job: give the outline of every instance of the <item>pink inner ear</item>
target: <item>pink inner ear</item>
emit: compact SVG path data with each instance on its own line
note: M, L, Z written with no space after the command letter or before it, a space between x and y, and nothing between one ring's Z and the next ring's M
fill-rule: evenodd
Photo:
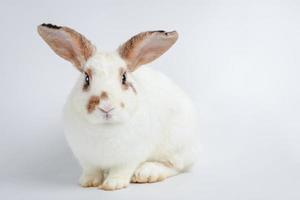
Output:
M80 67L81 63L76 57L76 56L79 52L74 53L78 47L74 46L73 43L74 43L72 40L65 32L61 31L56 31L50 35L48 35L54 39L49 39L49 42L53 43L52 44L52 47L55 52L60 56L67 60L68 60L78 67L79 65Z
M52 28L49 26L41 25L37 28L40 35L45 41L54 51L56 54L72 63L81 71L84 64L88 58L92 55L95 50L95 48L84 36L77 32L67 27Z
M160 56L165 52L177 41L178 35L175 31L171 32L155 31L150 32L144 32L137 35L133 37L124 44L119 48L119 52L122 58L126 60L130 71L134 71L138 66L148 63L154 60Z

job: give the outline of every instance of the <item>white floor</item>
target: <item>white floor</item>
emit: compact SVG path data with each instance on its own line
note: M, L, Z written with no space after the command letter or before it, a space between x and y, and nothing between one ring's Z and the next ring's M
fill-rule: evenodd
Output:
M0 131L0 200L27 199L31 200L50 199L173 199L234 200L300 200L300 78L300 24L300 4L296 1L175 1L132 1L128 2L112 0L96 1L21 1L0 1L1 46L0 51ZM78 75L77 71L68 63L59 58L45 45L36 32L36 26L43 22L48 22L70 26L81 32L102 49L111 50L134 34L146 30L164 29L168 30L177 29L180 35L178 43L167 53L151 65L167 74L189 93L198 108L200 118L202 153L199 157L199 162L190 173L183 174L155 184L133 184L124 190L113 192L106 192L94 188L84 189L78 186L77 181L81 170L64 140L61 112L64 102Z

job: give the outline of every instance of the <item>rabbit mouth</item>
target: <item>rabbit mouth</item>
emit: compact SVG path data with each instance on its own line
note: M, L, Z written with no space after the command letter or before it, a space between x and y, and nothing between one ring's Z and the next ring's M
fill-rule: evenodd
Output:
M111 118L112 120L113 115L112 114L112 110L113 112L114 108L108 109L110 110L105 110L101 108L98 108L99 112L100 112L100 116L106 121L110 120Z
M103 119L106 120L110 120L112 118L112 114L108 113L106 113L103 115Z
M124 112L119 112L116 110L108 112L103 112L97 109L95 112L86 115L86 116L91 123L96 124L107 124L122 123L129 119L129 115Z

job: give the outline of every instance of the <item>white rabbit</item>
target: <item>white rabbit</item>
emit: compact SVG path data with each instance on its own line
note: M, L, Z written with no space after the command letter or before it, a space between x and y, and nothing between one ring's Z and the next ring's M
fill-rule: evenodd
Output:
M50 24L43 24L38 27L38 33L54 51L58 55L72 63L81 73L78 80L67 101L64 112L65 130L67 140L73 152L83 169L80 181L82 187L98 187L105 190L114 190L127 187L130 182L144 183L149 182L157 182L186 170L193 164L197 156L197 149L196 129L197 121L194 107L185 93L168 78L162 74L144 65L156 59L169 49L176 41L178 37L177 32L154 31L144 32L136 35L122 45L114 52L110 53L100 52L81 34L67 27L62 27Z

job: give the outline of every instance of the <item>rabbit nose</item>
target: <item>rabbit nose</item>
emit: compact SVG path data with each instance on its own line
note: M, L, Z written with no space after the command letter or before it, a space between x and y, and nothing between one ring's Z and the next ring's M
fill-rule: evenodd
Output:
M111 112L114 108L109 109L107 110L103 109L100 107L99 106L99 110L105 113L107 113Z
M98 109L103 112L105 113L109 113L110 112L114 109L111 105L107 103L104 103L100 105Z

